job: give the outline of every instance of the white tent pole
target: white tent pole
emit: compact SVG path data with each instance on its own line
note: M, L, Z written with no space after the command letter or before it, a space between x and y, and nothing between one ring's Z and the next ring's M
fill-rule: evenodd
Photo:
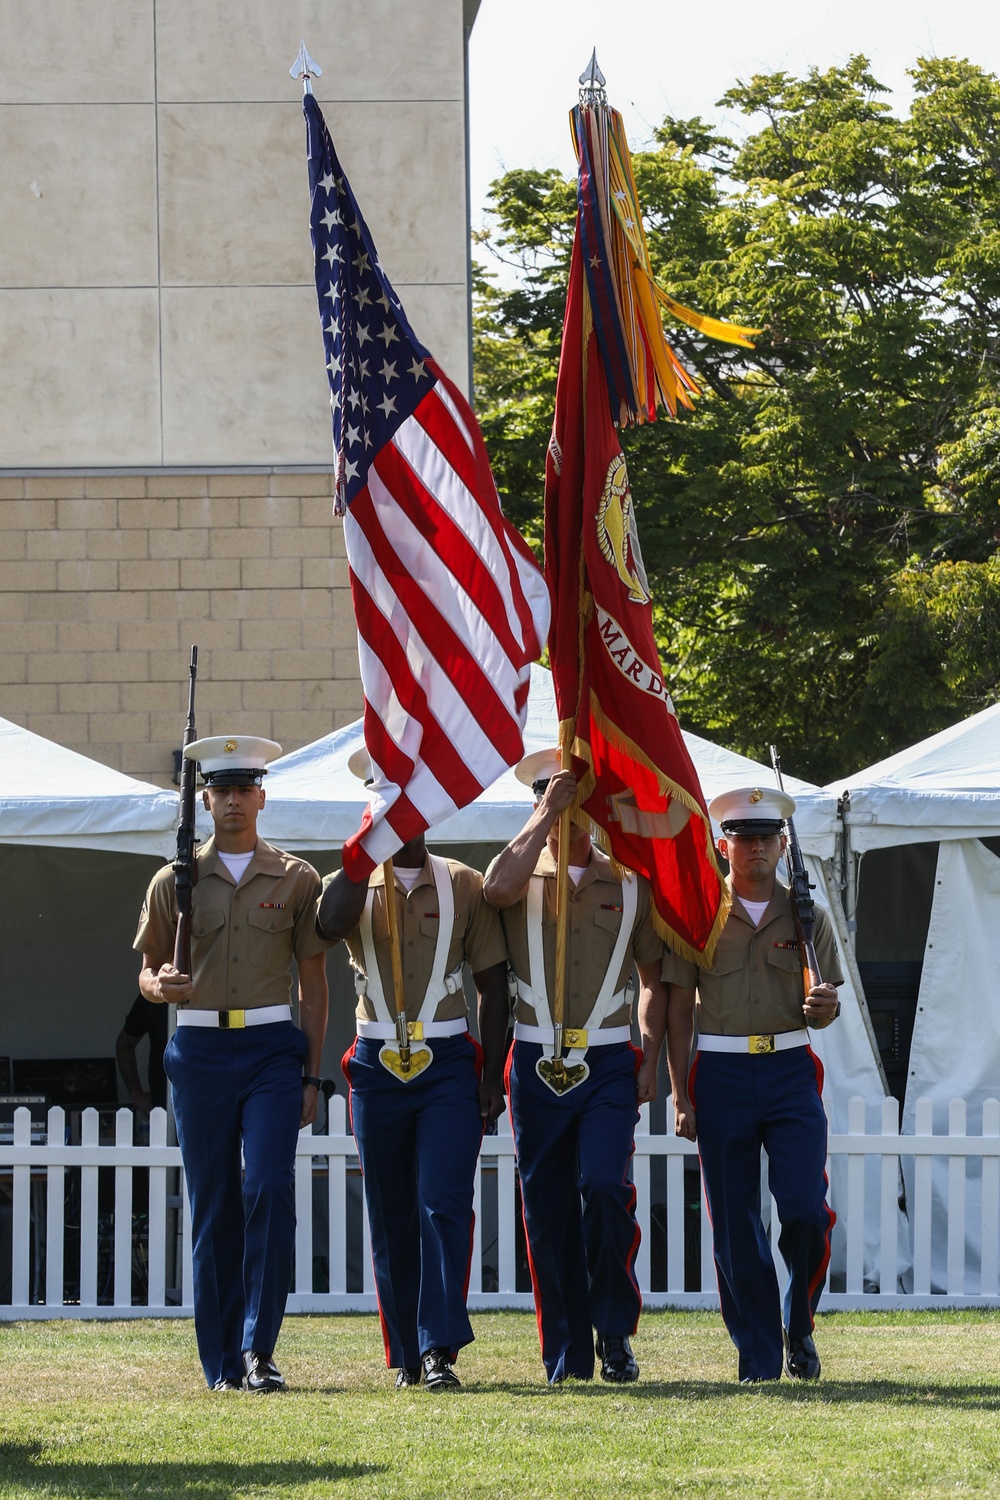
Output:
M844 917L845 948L849 946L851 953L856 957L858 874L860 856L855 856L851 844L850 821L850 790L846 789L837 801L836 810L837 830L834 837L834 851L832 869L840 908Z
M885 1095L890 1096L890 1091L881 1058L854 949L853 940L839 895L833 888L833 862L816 860L813 865L818 866L825 885L829 913L835 929L839 952L857 998L859 1009Z

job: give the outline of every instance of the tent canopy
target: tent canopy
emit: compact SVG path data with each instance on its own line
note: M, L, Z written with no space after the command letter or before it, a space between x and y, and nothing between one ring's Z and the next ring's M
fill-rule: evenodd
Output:
M0 843L56 847L69 847L170 856L177 813L177 795L130 777L0 718Z
M826 789L850 792L850 806L847 816L852 848L858 852L910 843L1000 836L1000 703L935 735Z
M106 850L173 857L177 794L132 778L0 718L0 843ZM363 722L359 720L274 762L266 781L267 803L260 824L262 836L281 847L310 851L337 849L358 828L368 796L348 767L349 755L363 743ZM473 803L434 827L433 841L448 844L506 843L521 829L532 807L531 792L508 771ZM699 773L706 799L738 786L770 781L771 772L750 759L685 732L684 738ZM796 824L804 850L823 858L831 856L836 825L836 794L788 776L785 785L797 801ZM532 670L525 735L525 754L557 743L558 729L551 673L537 664ZM207 837L212 827L198 800L198 837Z
M364 743L362 719L272 763L266 780L267 804L261 823L262 836L283 847L307 851L339 847L358 827L368 798L364 788L348 769L349 755ZM450 844L507 842L523 827L532 805L532 794L509 770L473 803L433 828L433 841ZM754 761L685 732L684 739L693 758L708 800L723 791L757 782L770 783L772 773ZM797 800L796 826L804 849L823 858L832 855L836 817L836 795L791 777L785 777L787 789ZM558 743L558 727L551 673L537 664L532 669L524 741L526 754Z

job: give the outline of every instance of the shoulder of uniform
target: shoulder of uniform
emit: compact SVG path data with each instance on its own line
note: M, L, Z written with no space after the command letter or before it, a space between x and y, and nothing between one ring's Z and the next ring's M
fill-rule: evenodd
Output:
M272 861L280 865L283 870L289 873L303 872L319 882L320 878L314 867L306 861L299 857L291 854L276 846L271 845L262 839L258 839L255 855L259 863L265 864Z
M167 862L156 871L149 882L148 890L152 892L174 882L174 868L172 862Z

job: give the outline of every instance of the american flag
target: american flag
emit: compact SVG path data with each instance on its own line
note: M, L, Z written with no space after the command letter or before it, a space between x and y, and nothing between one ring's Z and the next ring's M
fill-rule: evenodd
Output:
M375 774L361 828L344 846L343 866L352 879L361 880L407 841L466 805L521 757L530 665L543 649L549 621L549 597L543 577L524 541L503 516L481 434L469 405L412 333L335 153L319 104L310 93L304 96L317 290L332 403L337 512L343 515L365 702L365 738Z

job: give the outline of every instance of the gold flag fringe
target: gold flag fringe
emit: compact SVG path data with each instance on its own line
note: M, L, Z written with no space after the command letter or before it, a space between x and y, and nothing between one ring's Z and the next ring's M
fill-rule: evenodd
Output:
M729 915L731 895L716 861L710 821L699 803L685 789L665 775L630 737L604 713L593 691L590 695L590 712L605 738L617 748L643 764L656 776L660 792L687 807L702 823L705 834L705 854L718 877L720 892L720 903L713 926L703 951L697 950L669 926L653 904L653 922L659 934L669 946L683 958L706 967L712 965L719 936ZM590 772L591 792L596 781L592 768ZM586 758L592 766L590 754ZM574 755L578 751L574 742Z

